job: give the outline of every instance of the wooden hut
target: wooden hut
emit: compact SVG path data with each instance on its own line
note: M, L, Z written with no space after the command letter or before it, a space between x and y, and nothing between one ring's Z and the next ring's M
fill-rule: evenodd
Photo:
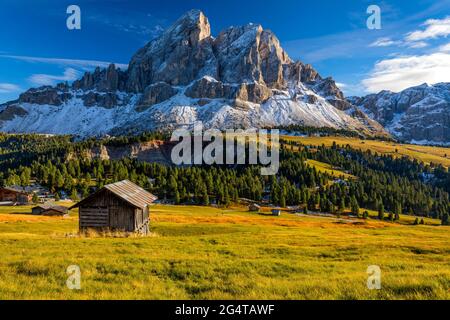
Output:
M0 188L0 201L3 202L11 202L15 204L27 204L31 202L32 198L32 194L28 192L27 192L21 188L15 187L4 187Z
M33 215L54 216L66 216L68 213L68 208L63 206L51 205L46 204L42 205L39 205L35 207L32 208L32 213Z
M128 180L125 180L114 184L107 185L93 194L78 203L71 208L79 208L79 225L80 231L91 229L139 233L142 234L148 234L149 230L149 205L158 198Z
M248 206L250 212L260 212L261 208L258 204L252 203L254 204L250 204L249 207Z

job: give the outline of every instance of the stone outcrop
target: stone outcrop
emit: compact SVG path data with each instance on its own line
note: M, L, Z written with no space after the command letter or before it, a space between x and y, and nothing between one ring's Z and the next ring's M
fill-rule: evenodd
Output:
M176 94L177 94L177 90L171 86L164 82L160 82L155 84L150 85L145 89L141 99L139 101L136 109L140 112L147 110L150 107L156 104L158 104L169 99Z
M62 87L64 90L64 85L59 85L59 87L54 87L46 86L35 89L31 89L20 95L18 101L20 103L25 103L41 105L52 105L56 106L60 105L64 102L72 98L72 96L69 92L60 90Z
M29 113L28 112L19 106L15 105L8 105L10 106L6 106L6 108L4 110L0 111L0 121L7 121L11 120L15 117L17 116L22 117L27 115Z
M117 106L119 102L116 93L106 92L108 93L102 93L94 92L90 91L81 97L83 101L85 106L90 107L97 106L108 109L113 108Z
M72 84L72 88L76 90L96 90L102 92L107 92L124 91L126 88L127 73L126 72L116 68L114 64L110 64L108 68L104 69L96 68L94 72L86 72L81 79L76 81Z
M82 150L77 153L73 152L67 155L67 160L86 159L92 160L96 159L105 160L119 160L125 158L130 158L142 161L155 163L170 164L171 162L171 152L173 144L155 140L155 141L136 143L120 146L113 146L105 145L95 146L89 149Z
M307 64L306 65L299 61L289 64L285 68L285 74L286 78L295 83L312 83L322 79L318 73L311 65Z
M188 97L200 99L204 98L211 99L220 99L235 100L237 99L254 103L262 103L268 100L272 95L272 91L263 84L257 83L245 83L238 85L226 84L209 77L205 77L195 82L187 89L185 93Z

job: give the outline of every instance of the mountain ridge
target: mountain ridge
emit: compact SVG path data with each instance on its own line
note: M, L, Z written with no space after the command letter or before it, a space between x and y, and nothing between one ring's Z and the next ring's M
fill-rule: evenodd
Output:
M397 93L386 90L363 97L349 97L348 100L355 105L373 119L379 122L394 136L402 140L419 144L450 145L450 83L439 83L432 85L424 84L409 88Z
M106 69L97 68L92 72L86 72L81 79L75 81L70 85L66 83L27 90L17 100L0 105L0 130L8 132L74 134L87 137L109 134L137 133L151 129L170 129L182 126L190 126L196 121L202 121L207 128L232 128L273 127L293 124L354 130L370 135L387 135L382 126L349 103L331 78L322 78L313 67L291 59L281 46L277 37L270 31L257 24L226 28L213 38L208 18L199 10L191 10L182 16L158 38L149 42L132 57L127 70L118 69L112 64Z

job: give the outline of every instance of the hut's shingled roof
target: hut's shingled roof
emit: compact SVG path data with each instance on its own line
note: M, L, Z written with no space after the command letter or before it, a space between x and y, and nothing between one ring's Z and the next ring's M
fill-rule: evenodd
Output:
M18 187L12 186L10 186L6 187L2 187L1 189L7 190L12 192L24 194L28 194L29 193L25 191L25 190Z
M107 185L104 188L110 191L130 204L138 208L144 209L148 205L158 199L157 197L142 188L131 182L127 180L125 180L113 184Z
M92 195L88 197L72 207L73 208L77 207L84 202L93 197L98 193L106 189L114 194L129 204L137 208L144 209L150 204L157 200L156 196L150 193L128 180L124 180L119 182L107 185Z
M33 209L37 208L41 208L44 211L50 210L50 209L63 213L67 213L69 209L70 208L64 207L66 206L61 206L48 204L44 204L42 205L38 205L34 207L33 208Z

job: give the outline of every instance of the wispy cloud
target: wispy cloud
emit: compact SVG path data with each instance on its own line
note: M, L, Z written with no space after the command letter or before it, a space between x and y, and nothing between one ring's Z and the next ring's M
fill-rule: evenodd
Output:
M430 40L450 36L450 16L443 19L428 19L422 25L424 30L417 30L404 34L401 40L393 40L390 38L382 38L373 43L373 46L387 46L395 43L400 47L414 49L419 49L431 46L431 48L424 51L414 51L414 54L387 57L376 63L371 71L361 83L366 92L378 92L382 90L389 90L398 92L407 88L425 83L431 84L450 81L450 43L443 45L437 46Z
M450 33L450 16L443 19L429 19L422 25L426 28L423 30L418 30L408 33L406 37L406 41L412 41L410 42L419 41L430 39L435 39L441 37L447 37Z
M410 56L400 57L379 61L367 78L361 81L367 92L373 93L385 90L389 90L398 92L410 87L424 83L432 84L442 82L446 82L450 81L450 53L440 52L435 52L430 54Z
M405 43L406 46L410 48L416 49L423 48L427 47L429 44L423 41L418 41L420 42Z
M120 32L124 32L136 35L141 39L147 42L157 37L163 33L164 27L167 23L166 19L159 18L149 13L135 12L133 13L133 17L131 20L130 16L126 15L125 16L120 13L110 13L107 15L100 13L93 14L87 17L90 21L104 25L115 29Z
M21 91L21 88L17 85L10 83L0 83L0 93L11 93Z
M12 55L0 55L0 58L6 58L18 60L27 62L32 63L40 63L51 64L68 67L78 67L86 70L94 68L98 66L98 67L105 68L113 62L100 61L96 60L67 59L61 58L49 58L28 56ZM120 63L115 63L116 67L123 69L127 69L129 65Z
M386 47L396 45L401 43L399 41L395 41L388 37L381 37L383 38L379 38L375 41L370 44L369 47Z
M69 81L73 81L79 78L80 74L80 72L72 68L66 68L63 74L61 75L36 74L33 75L28 78L28 81L32 83L33 85L38 86L50 85L54 85L58 82Z

